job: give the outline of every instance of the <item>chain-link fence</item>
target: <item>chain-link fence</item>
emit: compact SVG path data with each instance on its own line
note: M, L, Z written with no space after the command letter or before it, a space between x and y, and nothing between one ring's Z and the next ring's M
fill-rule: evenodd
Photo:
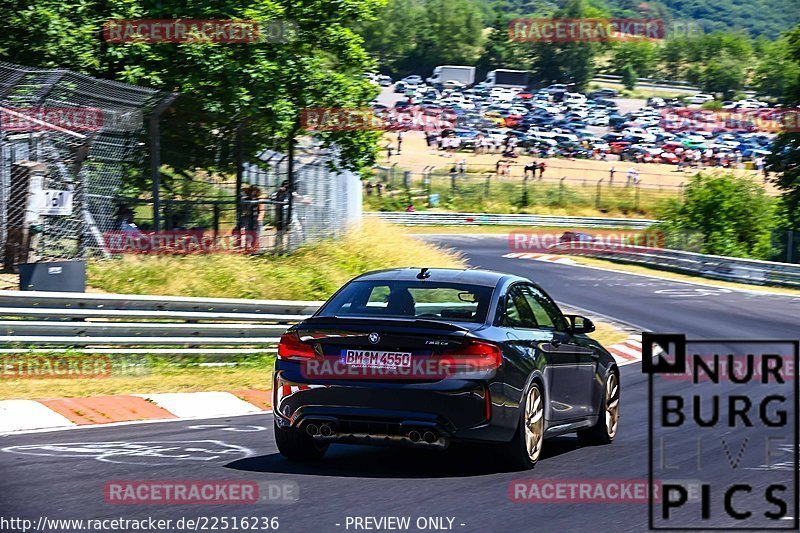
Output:
M70 259L105 252L104 233L119 229L120 217L118 197L126 180L143 174L147 151L145 120L167 96L159 91L91 77L66 70L50 70L0 63L0 245L3 249L29 247L24 260ZM17 266L5 264L7 269ZM31 167L30 162L40 163Z
M280 251L292 250L299 245L341 235L349 225L361 219L362 190L359 176L352 172L336 169L338 156L335 149L329 150L308 148L300 149L295 161L293 186L289 184L287 157L283 154L267 150L258 155L258 162L245 165L244 181L248 184L243 191L242 220L239 227L259 229L262 249L272 247Z
M352 224L361 219L362 190L359 176L352 172L336 169L335 150L299 149L295 158L293 187L289 185L289 160L285 153L263 149L250 161L243 163L241 185L238 195L234 182L222 177L197 174L193 183L195 189L206 190L206 195L193 198L161 198L162 231L154 232L149 224L153 211L152 198L126 198L120 200L133 209L137 238L131 239L131 233L119 232L113 236L117 243L126 242L125 246L114 245L110 247L111 253L157 252L156 247L161 247L160 253L210 253L218 251L256 253L289 252L301 245L339 236ZM208 196L208 186L214 186L215 196Z
M548 167L549 174L536 170L525 170L523 165L511 165L495 169L462 168L457 161L450 169L429 167L421 172L400 171L395 167L377 167L372 179L365 182L366 204L372 210L406 211L411 205L415 209L437 207L456 211L504 213L536 208L579 210L583 209L622 214L651 214L664 201L682 195L683 185L661 185L642 183L638 175L619 172L613 182L608 177L591 179L559 175Z

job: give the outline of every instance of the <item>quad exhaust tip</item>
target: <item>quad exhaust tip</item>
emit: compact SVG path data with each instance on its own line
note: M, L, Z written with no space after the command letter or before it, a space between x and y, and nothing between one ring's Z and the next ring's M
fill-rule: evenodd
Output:
M411 430L406 435L409 440L414 443L434 444L438 440L438 436L436 432L429 430L422 431L416 430Z
M320 428L319 432L322 436L327 437L331 436L334 433L330 424L323 424Z
M320 427L315 424L309 424L306 428L306 432L311 436L316 436L320 434Z

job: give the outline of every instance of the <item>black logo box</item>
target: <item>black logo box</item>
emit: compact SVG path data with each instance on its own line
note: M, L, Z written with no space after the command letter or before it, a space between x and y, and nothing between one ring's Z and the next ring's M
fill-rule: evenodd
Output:
M800 411L800 340L772 339L729 339L687 340L685 334L642 332L642 372L648 375L648 524L649 530L670 531L711 531L715 530L736 531L771 531L800 530ZM682 526L678 527L656 527L654 515L655 507L653 499L654 493L653 465L654 439L654 422L653 418L654 404L654 374L682 374L686 372L687 364L687 343L696 344L785 344L792 347L794 368L793 373L793 464L794 513L793 520L787 520L787 525L780 527L715 527L705 525L701 527ZM654 344L659 348L658 352L653 351Z

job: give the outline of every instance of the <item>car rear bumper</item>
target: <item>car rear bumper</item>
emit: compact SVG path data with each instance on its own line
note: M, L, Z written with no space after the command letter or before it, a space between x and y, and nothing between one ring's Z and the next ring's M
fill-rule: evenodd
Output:
M502 384L471 380L448 379L426 383L353 381L313 382L306 380L291 370L277 369L274 376L273 407L276 423L280 428L304 431L320 440L349 443L390 444L420 447L444 448L452 441L508 441L516 428L509 428L507 412L500 400Z

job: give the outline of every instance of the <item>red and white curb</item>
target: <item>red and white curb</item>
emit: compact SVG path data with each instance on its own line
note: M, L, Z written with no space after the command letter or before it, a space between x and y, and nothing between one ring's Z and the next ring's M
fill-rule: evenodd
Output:
M250 389L241 391L144 394L32 400L0 400L0 434L43 429L54 429L125 422L176 419L209 418L263 413L271 410L271 391Z
M642 360L642 345L641 334L632 335L622 342L605 347L611 354L617 362L618 367L638 362Z
M113 423L158 420L223 417L262 413L271 410L271 390L245 390L229 392L170 393L33 400L0 400L0 434L35 430L54 429ZM641 335L631 335L626 340L606 347L617 362L618 367L642 361ZM285 385L278 390L279 399L298 391L316 387L321 385L303 385L295 386Z
M573 259L558 255L527 252L514 252L503 255L502 257L542 261L564 264L569 264L573 265L577 264Z

